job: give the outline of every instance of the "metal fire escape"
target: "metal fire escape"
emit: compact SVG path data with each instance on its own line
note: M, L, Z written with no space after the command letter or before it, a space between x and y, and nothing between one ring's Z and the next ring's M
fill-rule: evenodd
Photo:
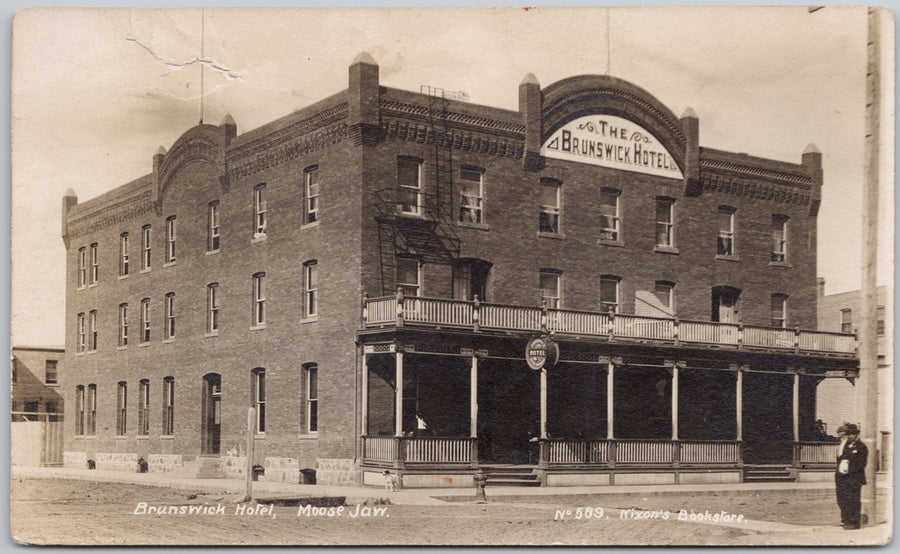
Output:
M389 294L396 292L397 257L409 256L416 258L423 264L450 264L459 257L460 240L452 225L452 214L453 182L452 137L449 132L447 117L448 102L443 89L422 85L421 92L429 96L428 125L425 142L433 145L433 159L421 166L419 180L420 188L417 193L411 189L398 186L375 190L376 219L378 223L382 293ZM427 177L433 171L433 180Z

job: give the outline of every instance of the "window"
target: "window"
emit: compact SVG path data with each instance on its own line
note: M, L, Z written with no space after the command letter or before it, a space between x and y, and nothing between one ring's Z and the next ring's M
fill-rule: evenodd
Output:
M841 332L849 334L853 333L852 310L850 309L842 309L840 313Z
M601 240L616 241L620 241L620 211L619 200L621 191L609 188L602 188L600 198L600 236Z
M151 267L151 225L145 225L142 229L142 251L141 270L149 270Z
M148 379L142 379L139 384L139 395L138 418L138 435L149 435L149 415L150 393L150 384Z
M266 430L266 399L265 370L261 368L253 369L251 388L252 398L252 402L256 412L256 428L255 432L258 434L264 434Z
M674 247L674 199L662 197L656 197L656 242L657 246L670 247Z
M95 384L91 384L87 387L86 410L86 414L85 433L88 435L96 435L96 429L97 397L97 388Z
M88 346L88 351L96 351L98 346L98 330L97 311L93 310L89 313L90 331Z
M81 353L85 352L86 348L86 322L84 313L79 313L77 316L77 330L78 334L77 341L77 352Z
M674 311L674 284L666 281L656 281L654 292L657 298L663 306L671 311Z
M218 283L212 283L207 286L207 334L218 333L219 322L218 317L219 310L218 299Z
M59 421L59 416L60 416L58 403L53 401L49 401L45 403L45 410L48 415L48 422L55 422Z
M422 215L422 207L421 162L415 159L403 158L398 158L398 203L401 213L417 215Z
M259 184L254 187L254 238L260 238L265 236L266 232L266 213L267 209L266 196L266 184Z
M483 170L471 168L460 168L460 198L459 221L467 223L482 223L483 209Z
M150 298L146 298L141 300L141 334L140 341L143 343L148 343L151 337L150 330Z
M553 270L541 270L539 277L539 283L541 294L541 301L542 305L546 305L547 308L556 309L561 307L560 282L560 272Z
M452 276L453 282L452 296L456 300L464 300L473 301L477 295L479 300L489 302L489 283L492 263L478 259L463 259L453 264Z
M82 287L86 286L87 282L87 253L85 247L81 247L78 251L78 287Z
M123 436L127 434L127 383L123 381L119 381L117 389L116 429L116 435Z
M313 260L305 263L304 268L305 308L304 317L310 317L317 315L318 305L318 276L317 261Z
M208 206L208 251L215 251L219 250L220 244L220 233L219 210L219 201L213 201Z
M560 232L560 214L561 216L560 201L561 183L550 181L542 181L540 191L540 199L541 203L540 208L539 229L541 233L548 233L555 234Z
M128 303L119 304L119 322L118 345L120 347L125 347L128 343Z
M402 292L404 296L415 297L420 295L421 283L420 265L418 260L414 258L397 258L397 286Z
M772 245L771 262L786 262L787 238L787 225L788 217L783 215L772 215Z
M306 429L308 433L317 433L317 417L318 413L317 406L318 401L317 368L317 364L308 364L304 366L305 373L306 397Z
M175 336L175 322L174 303L175 293L169 293L165 295L164 318L165 323L164 328L164 340L173 339Z
M85 435L85 389L83 385L78 385L76 388L75 403L75 435Z
M99 267L98 246L97 242L90 245L91 265L90 280L90 284L97 284L99 277Z
M717 255L724 256L734 256L734 223L735 209L727 206L719 206L718 212L719 229L717 243Z
M166 377L163 381L163 409L162 434L169 436L174 435L174 410L175 404L174 395L175 391L174 382L174 377Z
M175 248L176 242L176 216L169 216L166 221L166 258L165 263L174 263L176 260L176 252Z
M600 293L601 311L608 313L617 313L619 310L619 277L607 275L600 278Z
M253 326L261 325L265 323L265 292L264 283L265 273L258 273L253 276Z
M58 360L45 360L45 384L52 385L58 384Z
M741 291L735 288L726 286L718 286L712 288L712 306L711 321L726 323L738 323L738 301Z
M878 306L876 312L876 332L878 336L884 336L885 332L885 306Z
M308 224L319 221L319 197L320 191L318 171L318 167L314 166L307 169L304 176L304 223Z
M119 249L119 276L125 276L129 275L129 237L127 232L120 234Z
M787 296L783 294L772 294L771 299L771 325L774 327L786 328L787 318Z

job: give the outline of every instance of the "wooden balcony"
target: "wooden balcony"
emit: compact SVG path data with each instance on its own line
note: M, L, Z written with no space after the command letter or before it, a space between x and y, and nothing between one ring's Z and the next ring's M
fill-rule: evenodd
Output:
M613 341L650 341L674 345L692 345L722 348L770 351L775 352L835 355L846 357L856 356L856 335L797 329L774 328L727 323L692 321L618 314L504 305L487 303L397 295L363 300L363 328L407 327L467 329L476 332L501 331L539 332L546 331L561 335L604 338Z

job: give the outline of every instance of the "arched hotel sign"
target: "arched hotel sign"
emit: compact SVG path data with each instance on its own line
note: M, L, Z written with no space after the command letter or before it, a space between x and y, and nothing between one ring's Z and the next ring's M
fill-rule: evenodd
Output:
M619 117L608 115L593 115L579 118L569 122L553 133L541 148L541 155L548 157L680 179L684 177L670 154L651 133L633 122Z

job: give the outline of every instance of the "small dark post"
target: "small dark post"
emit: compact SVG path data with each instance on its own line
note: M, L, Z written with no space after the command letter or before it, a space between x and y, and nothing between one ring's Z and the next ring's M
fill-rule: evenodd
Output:
M485 488L487 479L486 476L482 470L479 470L474 476L474 484L476 492L476 499L478 503L486 503L486 497Z

